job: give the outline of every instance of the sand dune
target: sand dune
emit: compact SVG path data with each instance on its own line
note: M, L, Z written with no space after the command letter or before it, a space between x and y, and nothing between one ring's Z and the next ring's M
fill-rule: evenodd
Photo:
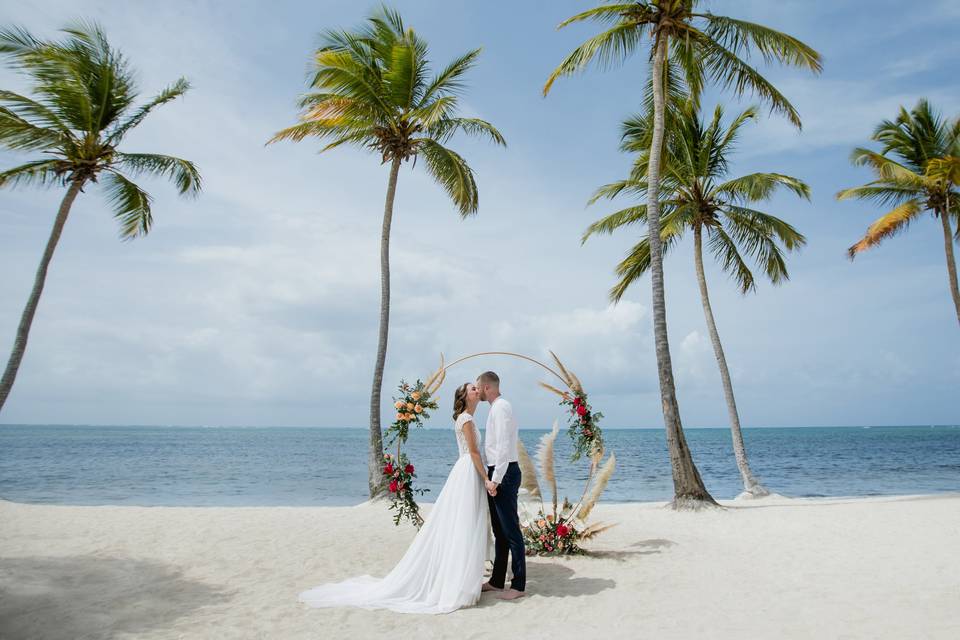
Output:
M508 604L485 595L479 606L443 616L415 616L350 609L316 610L299 606L296 593L311 586L361 573L383 575L400 556L415 532L411 527L394 528L386 508L372 503L350 508L160 508L39 506L0 502L0 638L71 638L367 638L401 634L413 638L738 638L960 638L960 495L894 498L733 501L717 512L675 513L653 503L599 506L594 517L621 523L593 543L591 557L528 560L528 598Z

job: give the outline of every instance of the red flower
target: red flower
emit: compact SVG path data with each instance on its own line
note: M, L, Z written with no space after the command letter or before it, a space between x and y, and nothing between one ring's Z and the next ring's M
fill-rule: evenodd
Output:
M574 398L573 403L575 407L577 407L581 406L582 400L578 396Z
M391 482L389 486L389 490L394 493L398 491L398 484L395 480Z
M579 406L578 404L576 410L578 415L582 417L586 414L587 410L585 406L581 404Z
M406 474L412 474L414 471L414 466L411 464L407 464L404 470Z
M384 467L383 471L385 475L392 475L394 470L392 464L388 464Z
M565 537L567 536L569 532L569 528L562 524L557 527L557 534L561 537Z

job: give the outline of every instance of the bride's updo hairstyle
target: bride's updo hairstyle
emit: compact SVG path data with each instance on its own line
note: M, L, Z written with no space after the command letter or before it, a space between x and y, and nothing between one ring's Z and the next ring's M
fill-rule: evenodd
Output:
M467 402L467 388L470 383L466 382L460 386L455 390L453 408L453 419L456 420L460 414L466 410Z

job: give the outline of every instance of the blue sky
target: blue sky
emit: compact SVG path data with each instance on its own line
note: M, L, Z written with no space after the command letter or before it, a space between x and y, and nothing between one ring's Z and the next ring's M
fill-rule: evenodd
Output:
M20 375L2 416L2 423L363 426L366 421L378 315L378 239L387 173L376 157L349 148L318 156L315 142L263 146L273 132L294 122L312 48L322 28L356 26L374 3L340 2L53 2L4 4L0 19L48 37L73 16L97 20L139 71L144 99L183 74L194 84L186 98L159 110L128 138L127 150L172 153L198 162L206 182L199 200L179 200L168 184L150 183L156 223L150 237L123 244L100 190L93 186L77 200L53 262ZM463 222L421 167L402 169L396 202L392 251L394 301L384 398L400 379L428 375L443 351L449 358L485 350L516 351L540 358L551 348L580 376L609 427L661 426L647 280L634 288L616 308L606 302L613 267L636 237L597 238L581 248L579 233L611 205L584 206L595 187L625 175L631 160L617 151L619 121L636 109L645 79L642 60L560 81L546 100L539 92L551 69L596 27L587 24L556 32L555 25L590 2L477 3L448 1L394 4L429 43L438 66L473 47L484 47L463 102L464 112L490 120L506 135L507 150L463 138L453 143L475 169L480 190L480 215ZM879 212L866 204L834 201L835 192L870 178L847 161L852 147L867 144L875 124L925 96L947 115L960 114L960 93L956 81L960 4L946 0L926 2L924 12L905 12L901 2L873 1L711 1L705 7L790 32L824 54L822 76L775 68L764 71L801 112L803 133L767 113L745 133L731 168L736 175L761 170L792 174L812 185L812 202L778 196L767 208L807 235L808 247L789 258L791 281L743 297L711 263L707 275L744 426L956 424L960 368L957 326L947 288L941 231L933 217L924 217L905 234L849 263L844 253ZM689 240L666 259L668 319L682 417L686 427L724 426L726 410L700 304ZM0 348L5 359L62 192L21 189L0 191ZM499 371L524 427L546 427L557 414L554 398L535 386L541 373L523 363L487 358L451 370L433 426L445 426L454 384L490 367ZM704 104L723 102L729 114L750 103L711 91ZM23 91L23 80L2 68L0 86ZM23 158L2 152L4 167Z

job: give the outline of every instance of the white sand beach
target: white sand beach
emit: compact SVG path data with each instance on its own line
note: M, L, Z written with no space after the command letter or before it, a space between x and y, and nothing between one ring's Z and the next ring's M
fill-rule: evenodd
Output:
M725 502L726 510L679 514L654 503L599 505L596 519L621 523L592 542L593 555L562 559L528 558L528 597L508 604L485 594L479 606L438 617L352 609L308 609L296 602L299 590L361 573L383 575L400 556L415 532L409 525L395 529L383 504L340 508L166 508L42 506L0 502L0 638L71 638L363 638L397 636L416 638L770 638L960 638L960 495L953 495L854 499L774 499L750 502Z

